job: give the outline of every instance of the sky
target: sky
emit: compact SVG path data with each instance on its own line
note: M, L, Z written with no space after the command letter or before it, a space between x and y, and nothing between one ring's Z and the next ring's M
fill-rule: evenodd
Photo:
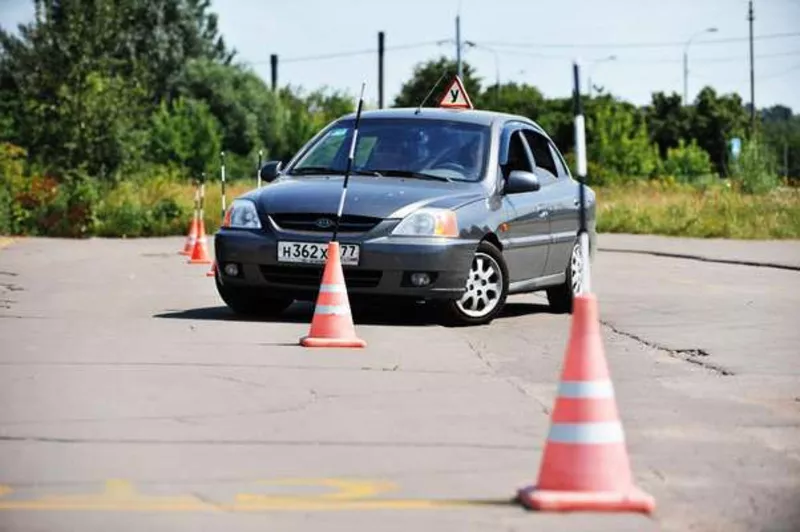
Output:
M418 63L444 55L455 58L455 18L460 15L461 39L475 44L464 48L462 58L476 68L486 87L497 79L535 84L547 97L567 97L572 91L572 60L578 60L582 66L581 84L586 91L588 77L607 92L638 105L648 104L654 91L683 94L683 52L688 51L688 96L691 101L703 86L710 85L721 93L739 93L745 102L750 102L748 0L396 0L212 0L212 9L219 15L220 29L229 46L237 49L237 60L248 64L269 84L271 54L279 54L278 82L307 90L329 87L357 97L362 82L366 82L366 104L374 108L378 100L377 33L386 32L385 79L385 105L389 105ZM754 0L755 103L758 108L779 104L787 105L800 114L800 0ZM7 28L30 19L33 13L32 0L0 0L0 24Z

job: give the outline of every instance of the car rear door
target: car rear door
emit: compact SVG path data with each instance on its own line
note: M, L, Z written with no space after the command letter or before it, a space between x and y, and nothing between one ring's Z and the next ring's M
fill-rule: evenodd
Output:
M550 240L549 211L542 206L543 191L510 194L503 193L503 203L506 219L506 230L500 235L509 272L510 283L524 281L542 276L546 265ZM505 126L501 140L499 161L503 180L513 170L534 171L534 161L524 135L525 123L512 123Z

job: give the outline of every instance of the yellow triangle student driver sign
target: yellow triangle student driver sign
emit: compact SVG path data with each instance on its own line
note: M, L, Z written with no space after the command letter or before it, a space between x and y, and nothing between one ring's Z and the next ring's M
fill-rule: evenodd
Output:
M461 80L458 76L455 76L453 80L439 102L439 107L448 108L473 109L472 103L465 89Z

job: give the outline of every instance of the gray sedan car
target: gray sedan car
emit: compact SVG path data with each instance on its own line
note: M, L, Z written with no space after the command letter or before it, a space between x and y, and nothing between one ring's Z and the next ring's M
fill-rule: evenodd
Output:
M354 160L338 236L347 290L354 305L363 298L424 300L439 305L448 322L467 325L488 323L501 312L508 295L545 290L551 307L558 312L571 312L573 296L581 289L582 256L578 236L579 214L579 184L572 177L559 150L541 127L524 117L484 111L424 108L366 111L361 115ZM340 199L356 116L350 114L332 122L309 141L285 166L279 161L268 162L260 171L267 185L234 199L221 229L215 234L216 284L221 297L237 314L278 314L295 300L315 300ZM586 194L590 249L592 256L595 239L595 194L587 186Z

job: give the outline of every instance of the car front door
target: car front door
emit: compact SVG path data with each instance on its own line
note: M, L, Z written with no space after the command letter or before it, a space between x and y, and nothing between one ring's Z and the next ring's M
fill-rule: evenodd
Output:
M570 179L561 157L549 139L538 131L527 129L524 133L534 158L535 172L542 182L541 200L549 214L551 240L544 275L555 275L565 271L577 233L577 208L574 182Z
M511 283L542 277L546 265L550 240L549 213L542 205L542 191L503 194L503 204L506 220L506 230L500 234L509 272L509 279ZM519 170L533 172L535 165L523 132L525 126L511 124L504 129L501 141L500 164L501 178L506 180L512 170Z

